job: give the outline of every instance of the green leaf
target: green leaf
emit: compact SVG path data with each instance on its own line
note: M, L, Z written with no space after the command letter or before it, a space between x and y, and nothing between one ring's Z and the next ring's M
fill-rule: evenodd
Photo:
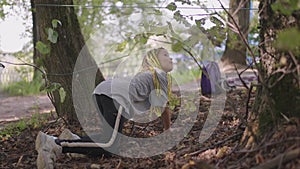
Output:
M205 23L206 22L206 18L202 18L202 19L195 20L195 22L198 27L202 27Z
M300 31L296 28L289 28L284 30L278 34L278 37L275 42L275 46L280 49L286 51L293 51L298 50L299 53L300 39Z
M149 39L143 36L140 38L140 42L143 44L146 44L148 40Z
M179 41L175 41L172 45L171 47L174 52L180 52L183 48L183 44Z
M61 26L62 26L62 25L61 21L57 20L58 19L53 19L52 22L52 26L53 28L57 28L58 24Z
M123 42L118 44L116 51L118 52L122 52L126 47L127 43L127 41L123 41Z
M183 6L185 4L191 5L191 1L189 0L175 0L175 2L181 2Z
M204 33L207 37L215 46L219 46L220 47L222 42L225 40L226 36L226 32L224 27L224 23L219 19L215 17L211 16L213 17L210 17L210 21L216 25L208 29L203 28L206 21L206 18L203 18L195 21L196 24L198 29Z
M173 17L177 22L182 23L187 27L191 26L190 25L190 24L187 20L180 12L181 11L176 11L173 16Z
M119 8L115 6L111 6L109 14L110 13L111 14L115 14L120 13L120 9Z
M134 38L137 43L139 43L146 44L148 40L148 36L145 35L147 34L139 34L134 37L136 38Z
M50 49L47 45L40 41L39 40L36 44L36 48L41 54L45 55L50 53Z
M222 42L226 39L226 32L223 27L218 26L214 26L212 27L205 32L211 42L216 46L221 47Z
M65 101L66 93L63 87L60 87L59 92L60 98L60 102L63 103Z
M155 9L153 10L155 15L158 16L162 15L162 12L159 10Z
M199 30L200 29L204 34L205 30L204 26L206 19L205 18L201 18L203 19L195 20L195 22Z
M54 92L54 91L59 89L60 87L61 89L61 84L59 83L54 82L49 85L45 87L47 88L43 89L47 92Z
M48 32L47 30L48 34L48 40L53 43L57 43L58 35L58 33L54 30L52 28L48 28Z
M300 4L299 0L277 0L276 2L271 5L272 10L277 11L278 11L283 14L286 15L290 16L293 12L300 9Z
M172 3L168 4L166 8L169 10L174 11L178 8L177 7L175 3L174 2L170 2Z
M210 21L218 26L222 26L221 27L225 26L223 22L221 20L214 16L211 16L210 19Z

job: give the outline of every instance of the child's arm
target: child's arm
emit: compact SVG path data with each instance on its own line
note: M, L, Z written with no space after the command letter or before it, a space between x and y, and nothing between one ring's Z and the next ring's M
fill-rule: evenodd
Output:
M170 128L171 124L171 115L172 111L167 105L164 111L161 116L164 128L164 130L166 130Z

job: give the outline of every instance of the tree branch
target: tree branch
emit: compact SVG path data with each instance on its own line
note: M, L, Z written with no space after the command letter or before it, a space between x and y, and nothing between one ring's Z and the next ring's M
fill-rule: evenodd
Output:
M289 53L296 67L298 77L297 75L296 77L298 81L298 87L300 87L300 64L298 64L298 62L294 55L290 50Z
M0 63L4 63L12 65L18 65L23 66L21 65L26 66L30 66L36 68L38 70L46 77L46 73L40 68L37 66L33 64L25 63L16 63L5 61L0 60Z
M246 72L247 68L240 73L239 73L237 68L235 63L234 65L236 73L237 72L239 79L242 83L244 87L248 90L249 90L249 88L244 80L242 79L241 75L245 70Z
M292 142L299 141L300 139L300 137L293 137L285 139L284 139L280 141L269 143L254 149L250 150L241 150L236 152L239 153L250 153L262 150L263 149L265 149L269 147L274 146L278 144L280 144L288 142Z
M300 156L300 148L296 148L298 149L292 150L288 152L283 153L268 161L258 166L253 168L254 169L270 169L275 167L281 164L281 163L285 163L294 159Z
M189 156L192 156L203 152L207 150L223 144L232 139L237 137L238 136L242 135L243 133L244 132L241 132L237 133L227 138L212 145L199 150L191 153L190 152Z

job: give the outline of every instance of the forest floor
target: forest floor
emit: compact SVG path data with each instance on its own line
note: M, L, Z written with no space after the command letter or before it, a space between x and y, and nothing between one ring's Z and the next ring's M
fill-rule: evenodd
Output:
M199 139L200 133L209 111L211 100L201 98L198 113L197 120L192 122L188 118L185 122L194 124L188 135L181 140L180 143L164 153L152 157L135 159L117 156L107 158L103 157L94 158L88 157L80 157L74 158L64 154L58 158L55 167L59 169L104 168L174 168L190 169L195 168L199 169L203 168L251 168L255 167L268 168L282 168L295 169L300 168L300 119L289 119L279 128L274 129L268 133L268 136L253 149L246 149L243 143L240 142L243 132L246 127L244 121L247 116L246 109L250 111L254 100L254 91L249 98L247 90L236 90L227 93L227 99L221 119L215 130L208 140L200 144ZM35 138L40 130L52 135L59 135L66 126L60 121L56 121L55 117L51 114L45 114L42 116L36 117L44 124L40 126L29 125L20 131L14 134L4 134L0 135L0 169L23 168L36 168L36 159L38 154L35 150ZM162 132L162 126L157 120L146 126L136 126L136 130L130 131L131 123L125 123L124 133L131 136L142 137L157 135ZM173 121L177 118L178 110L172 116ZM72 131L78 131L81 129L72 129Z

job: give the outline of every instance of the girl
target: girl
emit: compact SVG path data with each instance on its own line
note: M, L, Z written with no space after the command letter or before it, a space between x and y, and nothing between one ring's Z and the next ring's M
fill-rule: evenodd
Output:
M52 168L57 155L61 153L77 153L89 155L99 155L110 156L112 152L117 152L120 141L120 136L118 133L122 132L123 125L126 119L135 119L135 115L141 115L145 117L151 117L143 114L149 111L153 113L160 114L163 124L165 130L169 129L171 121L170 118L171 111L168 106L168 97L171 92L170 76L168 74L173 68L173 64L171 59L167 50L163 48L159 48L148 51L142 62L142 70L135 76L131 79L118 78L101 82L94 90L93 96L100 114L104 119L103 133L89 137L78 137L71 133L68 134L75 137L71 139L59 139L52 136L49 136L41 132L38 134L36 142L36 149L39 153L37 161L38 168Z

